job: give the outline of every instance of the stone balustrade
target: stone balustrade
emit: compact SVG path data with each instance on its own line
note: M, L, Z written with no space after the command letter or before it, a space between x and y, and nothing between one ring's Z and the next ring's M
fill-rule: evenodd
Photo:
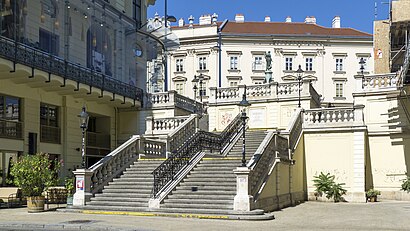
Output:
M385 74L383 75L377 75L369 76L365 76L363 80L363 85L364 89L372 89L376 88L377 89L384 88L397 87L397 83L398 81L397 77L399 77L395 74Z
M356 105L353 107L325 108L315 109L309 109L304 111L303 116L303 128L336 127L364 126L363 114L363 110L364 106L362 105Z
M139 154L154 155L165 157L166 155L166 142L146 139L138 135L134 135L128 140L88 169L81 169L74 172L76 179L76 191L73 203L74 206L84 206L86 202L90 200L91 196L99 192L111 181L120 174L128 167L137 160Z
M357 84L357 89L361 89L364 91L370 91L384 89L389 89L393 88L393 89L398 87L399 77L396 73L388 73L390 74L385 74L367 75L363 76L359 75L355 76Z
M169 91L167 92L163 92L148 94L148 107L154 108L158 108L177 107L185 110L192 113L197 113L201 114L203 111L203 104L187 97L183 96L179 94L175 91Z
M296 97L300 96L298 91L299 87L299 82L279 83L273 82L273 83L258 85L249 85L251 86L241 85L236 87L222 88L210 88L211 94L209 101L209 103L234 103L240 101L246 89L246 95L248 100L274 100L282 98ZM311 95L312 92L309 81L305 81L301 82L300 89L300 94L302 97ZM313 92L316 98L320 96L315 92Z
M146 127L147 129L145 133L146 134L156 135L161 134L167 134L171 132L177 128L190 117L188 116L176 116L178 117L162 118L146 117Z

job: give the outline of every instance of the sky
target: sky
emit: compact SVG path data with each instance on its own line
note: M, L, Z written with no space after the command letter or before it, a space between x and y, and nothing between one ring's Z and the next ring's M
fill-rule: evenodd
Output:
M291 16L293 22L304 22L305 16L316 16L317 24L327 27L331 27L332 18L337 15L341 17L341 26L360 30L369 33L373 33L373 22L375 18L375 3L377 3L377 19L379 20L388 18L389 5L388 4L389 0L167 0L168 10L168 15L174 16L178 19L183 18L187 24L189 15L194 15L196 25L200 16L206 14L211 14L215 13L219 15L218 21L222 21L226 19L233 21L237 13L245 15L245 21L264 21L265 16L270 16L272 22L284 22L287 16ZM165 6L165 0L156 0L156 5L148 7L148 18L153 18L156 12L163 17ZM177 25L176 22L171 25Z

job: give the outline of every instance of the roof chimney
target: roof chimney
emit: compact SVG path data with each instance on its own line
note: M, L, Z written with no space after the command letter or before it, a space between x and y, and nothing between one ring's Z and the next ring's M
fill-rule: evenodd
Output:
M217 24L218 15L215 13L212 15L212 24L215 25Z
M313 16L307 16L305 19L305 23L308 24L316 24L316 18Z
M340 16L335 16L332 21L332 28L340 28L341 26L341 21Z
M289 16L287 16L285 22L289 22L287 23L292 22L292 18Z
M245 19L243 14L236 14L235 18L235 22L239 23L243 23Z
M270 16L265 16L264 22L271 22L271 20Z
M193 27L194 19L194 18L191 14L190 17L188 19L189 23L189 27Z
M211 23L211 15L209 14L205 15L201 15L199 18L199 25L210 25Z
M178 25L179 27L183 27L184 25L184 19L182 18L181 17L178 21Z

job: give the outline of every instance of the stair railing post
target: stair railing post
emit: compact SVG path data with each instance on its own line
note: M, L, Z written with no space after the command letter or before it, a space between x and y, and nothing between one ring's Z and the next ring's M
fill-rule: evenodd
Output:
M74 171L73 171L76 180L75 183L76 191L74 195L73 196L73 206L85 206L86 202L90 201L92 196L91 189L91 178L93 174L93 171L89 169L78 169Z
M251 170L247 167L238 167L233 171L236 175L237 180L236 182L237 188L237 192L234 198L234 210L237 211L249 211L253 210L254 207L254 203L253 196L249 194L251 194L250 174Z

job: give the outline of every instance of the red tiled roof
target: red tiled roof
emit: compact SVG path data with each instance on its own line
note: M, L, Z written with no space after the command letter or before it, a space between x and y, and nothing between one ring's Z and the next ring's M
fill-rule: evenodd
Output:
M371 34L354 29L350 28L329 28L325 27L315 24L309 24L298 22L244 22L240 23L232 22L228 22L223 30L223 34L244 34L267 35L284 35L307 36L325 36L336 37L340 36L353 37L372 37L372 34ZM173 27L173 29L185 28L189 26L187 24L183 27ZM211 25L194 25L194 27L200 27L209 26ZM218 26L222 23L218 22Z

